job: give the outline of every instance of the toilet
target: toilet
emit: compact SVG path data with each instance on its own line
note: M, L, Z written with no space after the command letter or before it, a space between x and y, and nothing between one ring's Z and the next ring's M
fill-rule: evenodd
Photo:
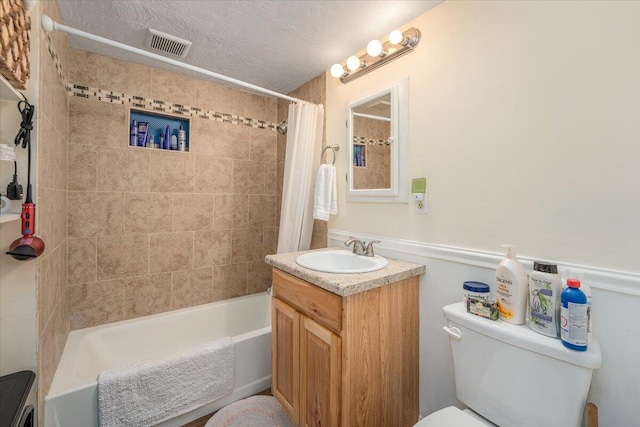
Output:
M453 406L439 410L418 422L414 427L479 427L495 425L505 427L580 427L593 371L601 366L601 352L598 342L594 339L585 352L574 351L564 347L560 340L547 337L530 330L527 325L514 325L500 320L494 321L467 313L464 304L460 302L442 308L448 325L443 328L448 335L452 353L457 398L469 408L461 410Z

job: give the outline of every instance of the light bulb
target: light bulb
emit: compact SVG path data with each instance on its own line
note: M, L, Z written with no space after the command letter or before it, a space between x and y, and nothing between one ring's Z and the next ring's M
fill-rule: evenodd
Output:
M334 78L338 78L342 77L345 73L343 66L337 63L332 65L330 69L330 73Z
M367 47L367 51L368 55L372 57L376 57L380 55L382 52L382 43L378 40L373 40L368 43Z
M390 33L389 38L390 43L395 44L401 44L404 40L404 36L402 32L398 30L395 30Z
M350 71L354 71L361 67L361 63L360 58L354 55L352 55L347 59L346 63L347 67Z

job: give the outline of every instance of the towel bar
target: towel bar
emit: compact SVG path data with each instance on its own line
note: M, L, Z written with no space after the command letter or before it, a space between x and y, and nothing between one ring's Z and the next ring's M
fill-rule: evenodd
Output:
M335 144L336 145L328 145L323 149L321 155L321 159L327 149L331 149L333 153L333 158L332 165L335 165L336 159L336 152L340 149L339 145Z

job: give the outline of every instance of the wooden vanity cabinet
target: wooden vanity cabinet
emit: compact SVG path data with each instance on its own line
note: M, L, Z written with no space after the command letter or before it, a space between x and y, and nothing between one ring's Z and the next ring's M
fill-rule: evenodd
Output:
M275 268L273 272L272 338L272 393L296 421L298 426L319 427L361 426L366 427L410 427L418 420L418 276L345 297L334 294Z

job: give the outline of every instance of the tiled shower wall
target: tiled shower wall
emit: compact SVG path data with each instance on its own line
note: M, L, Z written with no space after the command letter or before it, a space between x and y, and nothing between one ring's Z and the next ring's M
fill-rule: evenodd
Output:
M68 283L67 292L71 330L264 291L270 284L270 270L264 262L265 255L275 253L278 221L277 137L275 131L191 117L190 153L128 147L128 106L75 97L69 99L68 246ZM277 121L277 105L275 100L178 74L82 51L71 51L70 83L273 122Z
M38 346L37 354L38 370L38 389L39 425L43 425L43 407L44 397L48 391L68 335L68 308L66 295L67 251L67 164L68 142L68 97L64 83L58 73L48 49L48 42L43 30L36 30L34 37L39 33L38 59L39 97L36 116L37 142L37 195L36 199L37 213L37 235L46 242L46 250L37 260L37 300ZM51 43L56 53L64 74L68 69L68 47L66 36L60 32L53 32L51 36ZM61 21L56 2L52 0L37 2L37 8L57 21Z

